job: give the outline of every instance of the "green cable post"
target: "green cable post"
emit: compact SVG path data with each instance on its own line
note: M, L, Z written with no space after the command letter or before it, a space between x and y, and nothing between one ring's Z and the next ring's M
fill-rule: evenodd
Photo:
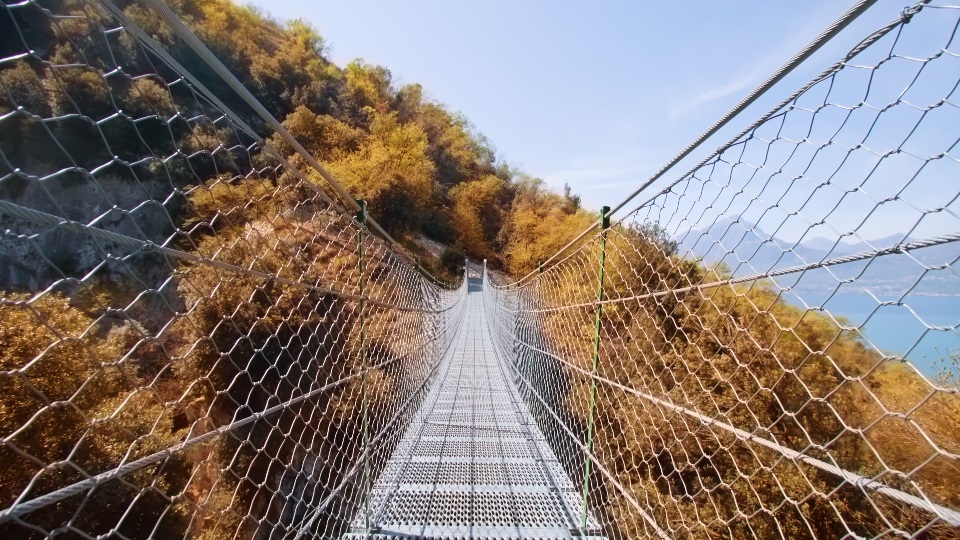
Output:
M601 249L598 276L597 305L595 319L595 329L589 401L588 424L582 493L583 507L581 529L586 533L587 529L591 467L590 455L592 451L592 444L595 410L596 380L600 354L600 339L603 293L603 288L605 272L605 254L607 231L610 225L609 213L611 208L605 205L601 210Z
M538 274L542 274L543 270L543 262L541 259L538 264Z
M361 376L363 448L364 453L369 452L370 448L369 440L367 390L367 354L365 340L365 271L364 248L367 212L365 200L357 200L360 209L355 218L361 225L359 235L359 265L360 275L359 280L360 332ZM368 454L364 462L364 521L366 531L370 531L370 457Z

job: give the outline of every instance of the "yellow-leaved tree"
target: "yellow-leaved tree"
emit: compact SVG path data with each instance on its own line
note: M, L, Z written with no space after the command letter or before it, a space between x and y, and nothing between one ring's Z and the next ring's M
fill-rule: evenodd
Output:
M369 135L360 146L359 150L328 164L330 172L341 181L347 190L356 197L367 201L369 210L383 227L390 232L399 232L413 228L420 222L435 191L435 166L426 154L428 143L424 130L416 124L399 122L395 111L385 114L375 113Z
M499 231L502 220L502 200L506 192L507 184L501 179L493 175L487 175L480 179L459 184L448 192L452 205L452 220L459 237L460 244L467 253L479 258L488 258L492 256L493 243Z
M555 253L596 219L596 215L579 208L579 199L571 195L561 195L547 189L541 179L524 177L515 182L515 194L511 211L504 228L502 240L505 245L506 268L516 276L521 276L536 268L539 262L546 259Z

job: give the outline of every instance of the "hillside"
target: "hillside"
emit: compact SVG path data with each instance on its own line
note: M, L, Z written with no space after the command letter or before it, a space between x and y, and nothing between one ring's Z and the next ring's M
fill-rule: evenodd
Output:
M422 233L446 244L455 244L471 257L491 259L491 264L518 272L527 271L563 242L550 238L576 232L592 219L574 196L553 193L541 181L497 159L495 147L462 115L427 97L429 93L418 84L395 85L390 70L358 59L345 66L335 66L326 56L324 39L304 21L279 22L258 11L222 0L185 0L169 3L256 97L357 198L367 199L371 214L392 235L408 239ZM133 76L151 71L151 65L132 43L105 44L82 19L25 35L29 44L49 53L49 65L28 61L0 66L0 77L15 102L0 103L2 113L21 105L42 117L78 112L96 120L120 109L134 118L155 111L164 116L177 113L176 86L168 88L150 76L128 82L101 78L111 70L109 58L116 57ZM142 148L175 144L190 152L182 129L171 136L156 122L143 121L133 124L114 119L100 135L81 119L61 121L53 130L63 151L50 155L49 135L35 120L18 117L23 138L4 138L1 150L14 167L50 172L79 159L92 165L112 153L123 159L137 159ZM245 120L265 135L270 135L256 116L147 10L131 2L121 2L127 15L150 33ZM0 189L13 200L49 207L46 197L72 199L77 218L93 219L97 210L97 194L70 192L71 186L52 181L46 194L7 181ZM0 54L7 56L21 49L16 28L5 20L0 41ZM278 136L271 140L280 152L303 171L311 170ZM11 265L36 266L6 247L1 254ZM125 180L109 174L107 190L122 195ZM28 279L16 272L3 278L15 286L29 286ZM81 259L61 261L80 272L91 268ZM171 233L168 225L147 233L156 240ZM192 182L189 174L171 180L180 188ZM50 247L50 256L71 258L62 248ZM72 66L88 63L87 67L51 69L50 65ZM165 220L143 215L143 221L156 223ZM137 201L132 199L121 206L135 209ZM311 177L319 186L325 182L314 172ZM166 208L175 222L177 208ZM101 134L108 149L95 143ZM128 194L129 198L143 197L142 191Z

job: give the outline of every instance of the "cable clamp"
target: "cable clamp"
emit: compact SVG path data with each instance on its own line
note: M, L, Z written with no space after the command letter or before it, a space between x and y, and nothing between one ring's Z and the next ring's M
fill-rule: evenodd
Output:
M901 24L905 24L909 23L913 16L919 12L922 8L921 4L920 5L912 6L906 7L902 10L900 14L900 18Z

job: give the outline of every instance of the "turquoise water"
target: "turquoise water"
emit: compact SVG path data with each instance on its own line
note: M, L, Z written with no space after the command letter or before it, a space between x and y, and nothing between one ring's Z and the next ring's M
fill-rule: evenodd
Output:
M817 298L813 295L803 295L808 306L822 306L834 316L846 319L849 325L858 326L865 339L875 347L886 354L904 356L920 371L928 375L934 375L942 358L960 352L960 336L957 329L960 324L960 296L909 296L902 301L902 305L882 305L875 299L865 294L838 294L829 299ZM795 305L802 306L796 297L784 296L785 300Z

